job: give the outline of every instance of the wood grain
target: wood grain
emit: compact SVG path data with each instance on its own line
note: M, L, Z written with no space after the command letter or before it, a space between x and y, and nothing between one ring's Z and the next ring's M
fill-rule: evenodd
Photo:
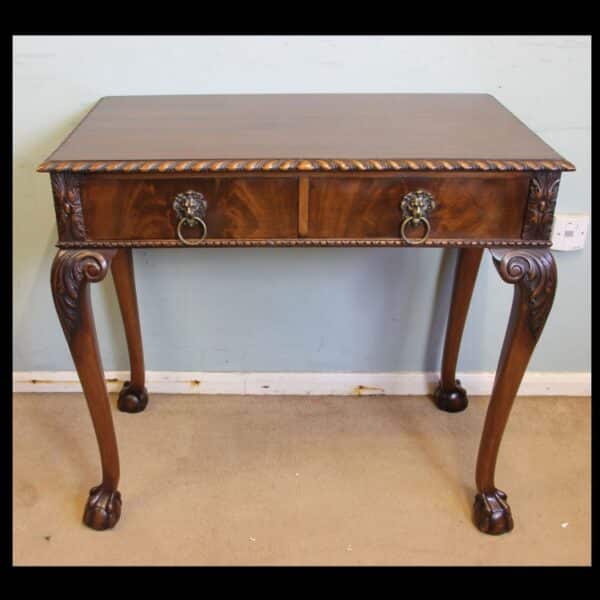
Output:
M566 169L574 168L491 96L485 94L272 94L268 95L128 96L102 98L79 125L47 160L41 170L123 171L212 170L355 170L410 169L423 170Z
M313 181L311 186L309 236L316 238L381 238L398 237L402 218L400 202L407 193L419 189L429 191L436 199L436 207L430 216L431 228L430 239L487 239L520 238L529 182L527 175L509 175L501 177L476 179L472 178L432 179L422 176L409 176L381 179L363 179L359 177L332 180L322 179Z
M293 179L262 178L258 179L193 179L135 181L94 179L81 185L84 217L89 237L97 240L144 239L177 239L176 229L178 221L172 206L174 197L179 193L192 190L202 193L208 201L206 220L209 239L232 238L254 239L259 238L296 238L298 233L297 181ZM199 228L186 228L186 237L199 236Z

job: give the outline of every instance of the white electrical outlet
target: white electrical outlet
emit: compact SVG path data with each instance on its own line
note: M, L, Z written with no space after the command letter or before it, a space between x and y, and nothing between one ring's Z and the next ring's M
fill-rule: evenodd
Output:
M589 215L583 214L555 214L553 224L551 240L552 240L552 250L565 251L579 250L584 247L589 223Z

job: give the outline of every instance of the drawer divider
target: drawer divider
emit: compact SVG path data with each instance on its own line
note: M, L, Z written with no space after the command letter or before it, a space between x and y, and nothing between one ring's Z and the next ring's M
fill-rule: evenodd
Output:
M299 237L307 237L308 233L309 217L309 176L300 176L299 179L298 204L298 233Z

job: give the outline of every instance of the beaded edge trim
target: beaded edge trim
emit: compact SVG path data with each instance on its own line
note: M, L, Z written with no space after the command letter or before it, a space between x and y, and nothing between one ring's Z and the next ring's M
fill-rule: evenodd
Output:
M407 243L399 239L360 240L352 239L307 239L247 240L220 239L222 240L204 240L194 244L194 248L207 247L400 247L418 248L423 247L550 247L552 242L545 240L474 240L454 239L428 240L421 244L415 245ZM56 246L62 249L93 248L109 248L132 247L144 248L149 247L179 247L186 248L190 247L177 240L140 240L136 241L126 240L119 241L109 240L58 242Z

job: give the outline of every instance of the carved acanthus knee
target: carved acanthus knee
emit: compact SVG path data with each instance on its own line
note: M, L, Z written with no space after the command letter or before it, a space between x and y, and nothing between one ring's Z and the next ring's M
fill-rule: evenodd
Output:
M553 303L557 278L556 265L551 252L547 249L536 249L522 248L517 250L501 251L492 250L492 256L496 267L503 280L517 286L518 295L515 296L515 301L521 303L527 307L527 321L529 330L535 342L539 338Z
M79 326L81 317L81 306L84 290L88 283L101 281L106 276L114 250L101 252L93 250L84 249L82 250L60 250L55 257L51 274L52 291L57 312L66 337L69 342Z

